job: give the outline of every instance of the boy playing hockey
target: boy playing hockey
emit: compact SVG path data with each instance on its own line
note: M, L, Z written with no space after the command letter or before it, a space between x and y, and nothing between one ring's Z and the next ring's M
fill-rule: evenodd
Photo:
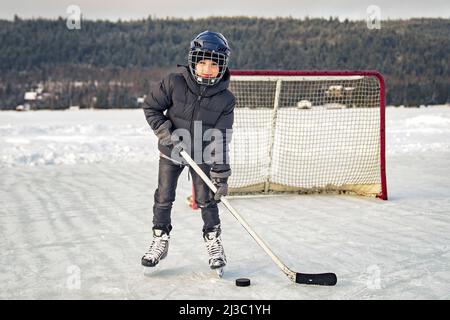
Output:
M192 40L188 56L188 67L182 66L182 72L169 74L150 93L146 99L143 107L147 122L158 138L158 148L160 152L158 180L158 186L154 195L153 218L153 240L148 250L142 258L142 266L153 267L167 256L172 225L170 216L178 179L185 166L176 143L181 131L183 148L196 162L212 181L218 189L215 195L197 174L190 167L195 193L195 200L201 210L203 222L203 236L209 256L209 265L211 269L221 270L227 263L221 239L221 227L217 203L220 201L220 197L226 195L228 190L227 180L231 174L228 158L228 144L231 138L235 97L228 89L230 78L228 67L230 49L227 41L223 35L215 32L204 31ZM208 144L203 140L210 130L215 130L214 139ZM207 150L214 150L209 156Z

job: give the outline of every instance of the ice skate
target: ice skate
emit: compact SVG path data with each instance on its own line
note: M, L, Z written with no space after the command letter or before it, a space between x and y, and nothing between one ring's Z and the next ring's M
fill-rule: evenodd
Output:
M203 236L209 256L209 265L212 270L215 270L218 276L221 277L223 276L223 269L227 264L225 253L222 245L222 241L220 236L221 232L220 226L218 226L212 231L203 233Z
M164 259L168 255L169 241L170 237L165 231L157 229L153 229L153 240L148 250L142 258L141 262L143 266L148 267L154 267L158 264L160 260Z

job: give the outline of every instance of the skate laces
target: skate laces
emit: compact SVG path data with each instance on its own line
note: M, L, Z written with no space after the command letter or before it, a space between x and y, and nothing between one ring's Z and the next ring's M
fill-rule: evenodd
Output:
M168 242L170 238L167 234L164 234L160 236L154 236L151 244L148 250L144 255L144 258L150 260L156 260L160 258L164 252L167 246Z
M224 253L223 248L221 242L220 236L218 237L215 236L215 232L210 232L212 233L208 233L205 237L205 240L208 253L211 259L224 259ZM212 239L208 236L213 235Z

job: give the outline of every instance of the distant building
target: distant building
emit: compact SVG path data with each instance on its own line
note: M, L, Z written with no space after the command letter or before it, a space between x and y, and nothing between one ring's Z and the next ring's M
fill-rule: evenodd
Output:
M297 108L302 109L309 109L313 106L312 105L311 101L307 100L302 100L297 103Z
M37 99L37 92L26 92L24 96L24 100L29 102L36 101Z
M336 98L351 97L355 88L356 87L345 87L341 85L331 85L325 92L327 96L328 97L332 98Z
M140 97L137 98L137 102L138 106L140 106L144 103L146 96L145 94L144 96Z
M28 91L30 92L25 92L24 97L24 103L16 107L16 111L28 111L34 109L36 109L36 106L38 98L38 93L34 91Z
M22 104L18 105L16 108L17 111L22 111L35 110L39 108L48 107L50 106L50 101L52 97L52 94L48 92L44 92L44 86L41 84L39 84L33 88L33 91L29 91L25 92L24 96L24 100Z
M16 107L16 111L28 111L30 110L30 106L28 103L23 105L19 105Z

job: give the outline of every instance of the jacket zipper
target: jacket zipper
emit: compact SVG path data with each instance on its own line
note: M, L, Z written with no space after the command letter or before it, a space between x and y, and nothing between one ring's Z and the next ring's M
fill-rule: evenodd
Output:
M193 129L194 120L193 118L196 110L199 105L200 107L200 103L203 96L202 95L206 89L207 88L202 88L200 89L200 93L197 97L197 99L195 103L194 104L193 110L191 116L190 127L191 137L194 138L194 134ZM193 144L193 141L192 142Z
M197 100L195 101L191 116L190 125L191 141L192 145L194 142L194 127L193 129L194 123L194 119L195 112L197 108L200 104L200 102L202 97L200 94L197 98Z

